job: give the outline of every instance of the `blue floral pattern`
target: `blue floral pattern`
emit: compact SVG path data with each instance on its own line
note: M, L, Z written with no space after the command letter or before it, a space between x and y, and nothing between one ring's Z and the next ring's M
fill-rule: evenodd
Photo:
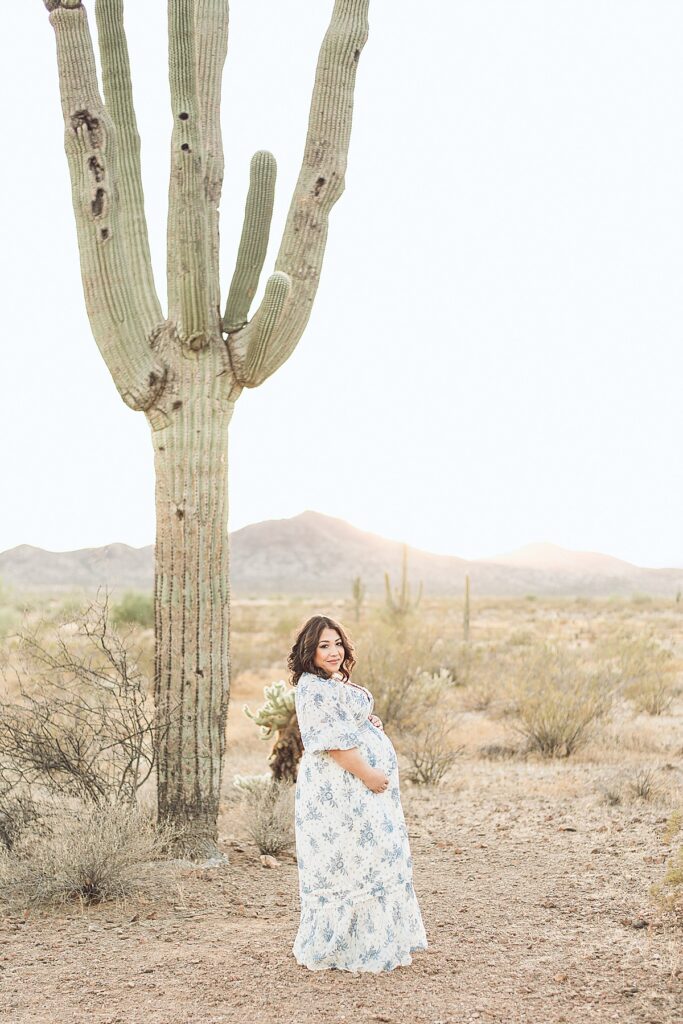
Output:
M313 970L331 969L378 973L411 964L413 951L427 948L427 938L412 881L412 864L407 831L401 804L396 753L390 739L368 719L375 702L369 690L334 678L323 678L307 672L300 677L295 694L296 711L304 749L297 777L295 808L296 845L301 909L300 922L292 950L297 962ZM336 763L327 751L357 747L365 761L387 773L391 784L384 793L373 793L362 781Z

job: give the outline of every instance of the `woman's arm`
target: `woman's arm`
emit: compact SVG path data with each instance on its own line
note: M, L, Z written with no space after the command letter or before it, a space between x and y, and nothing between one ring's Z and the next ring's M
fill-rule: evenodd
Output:
M359 778L370 789L374 792L380 792L386 789L389 781L385 772L373 768L364 760L357 747L349 749L336 749L327 751L335 762Z

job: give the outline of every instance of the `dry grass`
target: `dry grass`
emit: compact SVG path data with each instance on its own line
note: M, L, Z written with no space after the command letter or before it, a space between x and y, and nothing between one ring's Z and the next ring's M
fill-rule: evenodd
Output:
M614 664L623 694L632 704L636 712L656 716L662 715L670 708L680 690L676 663L672 650L661 643L651 634L632 634L621 632L597 647L600 656Z
M294 785L265 776L238 777L235 781L242 794L242 818L246 832L261 854L275 856L290 849L294 843Z
M581 656L567 648L545 644L533 649L519 664L511 684L511 695L515 718L513 726L525 739L529 750L537 752L546 757L566 757L573 753L586 739L590 730L609 710L612 700L612 685L608 675L589 669Z
M138 890L157 891L164 876L157 862L163 855L170 837L168 830L156 830L150 818L128 806L119 804L95 807L60 803L44 809L36 825L24 829L11 850L0 855L0 900L11 908L80 901L86 904L121 899Z
M453 740L453 723L437 709L423 718L415 728L401 737L400 749L407 762L404 774L409 781L419 785L439 785L464 749L463 745L456 746Z
M661 882L653 887L653 894L660 903L675 914L679 924L683 925L683 841L683 810L677 810L670 817L664 839L669 842L677 844L672 855L668 861L666 871Z

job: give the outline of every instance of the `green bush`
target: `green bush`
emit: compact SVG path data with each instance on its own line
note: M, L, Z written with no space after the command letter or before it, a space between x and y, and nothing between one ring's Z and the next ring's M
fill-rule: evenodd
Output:
M152 594L134 591L128 591L123 596L120 602L113 607L113 620L115 624L137 624L145 628L154 628L154 602Z

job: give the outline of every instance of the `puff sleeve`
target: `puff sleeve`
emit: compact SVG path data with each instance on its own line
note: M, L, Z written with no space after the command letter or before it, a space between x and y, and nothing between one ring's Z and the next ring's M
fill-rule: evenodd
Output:
M356 722L352 715L344 706L337 682L306 673L300 677L295 694L295 707L304 750L309 753L320 752L333 749L351 749L359 745L361 741Z

